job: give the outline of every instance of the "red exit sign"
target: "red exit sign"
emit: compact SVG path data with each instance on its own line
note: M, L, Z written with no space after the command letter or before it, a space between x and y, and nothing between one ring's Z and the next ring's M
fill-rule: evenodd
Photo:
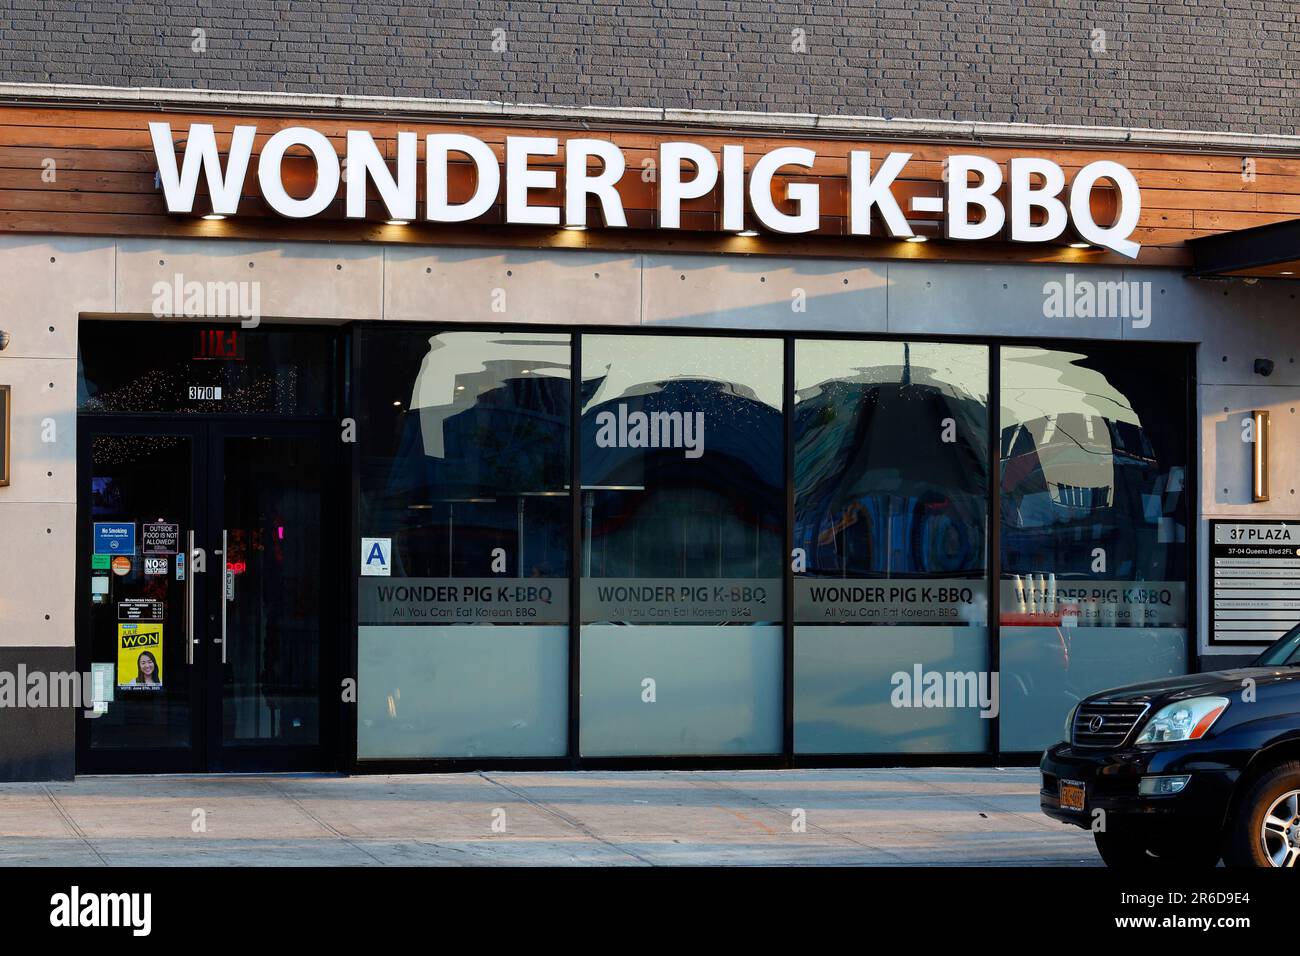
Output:
M195 337L194 360L244 360L244 338L239 329L222 328L220 329L205 329L197 332Z

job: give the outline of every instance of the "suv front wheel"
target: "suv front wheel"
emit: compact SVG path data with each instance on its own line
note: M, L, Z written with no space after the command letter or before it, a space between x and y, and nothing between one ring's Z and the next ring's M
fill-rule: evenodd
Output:
M1300 761L1291 761L1271 770L1254 783L1243 797L1228 826L1225 860L1229 865L1243 867L1300 867Z

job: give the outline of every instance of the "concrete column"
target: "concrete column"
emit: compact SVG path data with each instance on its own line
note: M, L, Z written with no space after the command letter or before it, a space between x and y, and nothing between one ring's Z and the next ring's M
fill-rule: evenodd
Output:
M11 385L11 485L0 488L0 671L16 680L20 664L27 672L68 673L75 669L76 412L78 315L85 311L106 311L112 308L115 252L112 240L0 236L0 325L12 338L0 357L0 383ZM74 768L74 708L7 708L0 722L0 780L70 778Z

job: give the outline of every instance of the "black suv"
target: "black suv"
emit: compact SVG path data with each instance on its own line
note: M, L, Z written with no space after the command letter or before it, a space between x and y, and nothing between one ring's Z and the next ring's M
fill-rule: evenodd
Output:
M1047 750L1042 760L1041 808L1048 816L1093 831L1099 852L1109 866L1215 865L1221 858L1231 866L1300 867L1300 628L1298 624L1248 667L1160 680L1095 694L1081 701L1066 721L1066 741Z

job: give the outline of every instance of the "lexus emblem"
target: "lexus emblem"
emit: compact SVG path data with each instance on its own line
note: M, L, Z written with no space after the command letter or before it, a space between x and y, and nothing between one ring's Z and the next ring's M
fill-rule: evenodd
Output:
M1101 730L1105 723L1104 718L1100 715L1094 715L1089 724L1089 729L1091 733L1097 733Z

